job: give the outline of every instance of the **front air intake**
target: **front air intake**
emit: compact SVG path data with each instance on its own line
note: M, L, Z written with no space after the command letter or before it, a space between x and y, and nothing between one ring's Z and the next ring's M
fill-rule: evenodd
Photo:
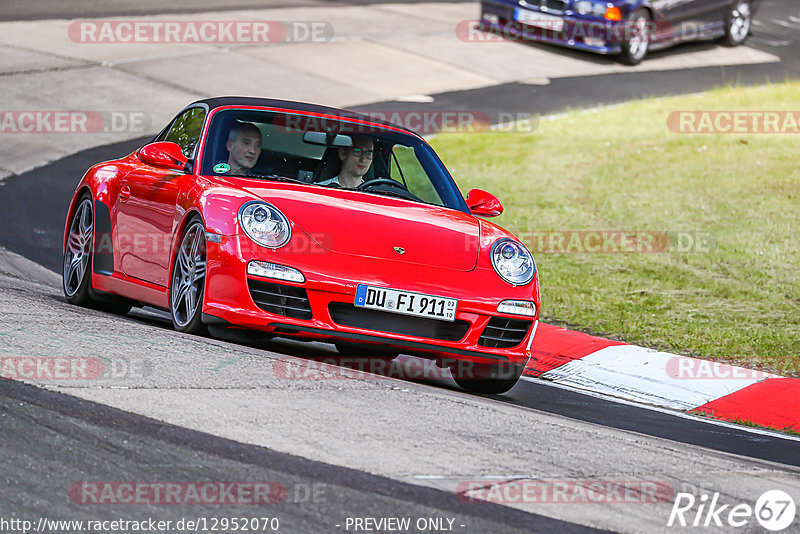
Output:
M485 328L479 340L479 345L491 348L510 348L519 345L525 338L531 326L532 322L527 320L520 320L497 317L492 317Z
M257 306L267 312L296 319L308 320L313 317L307 292L305 288L252 279L248 279L248 285L251 297Z

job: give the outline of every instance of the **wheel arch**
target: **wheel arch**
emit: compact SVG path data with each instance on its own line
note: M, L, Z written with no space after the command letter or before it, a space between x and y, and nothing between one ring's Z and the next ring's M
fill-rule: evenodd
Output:
M625 5L625 9L623 21L628 21L635 12L640 10L645 12L647 14L651 21L656 21L658 16L657 11L652 5L651 0L630 0Z
M87 183L81 183L76 190L72 198L71 202L67 211L62 239L62 253L65 253L69 232L70 224L79 203L79 202L84 195L87 193L94 204L95 197L91 188Z
M652 20L656 20L656 10L653 8L651 0L630 0L627 4L627 14L628 16L638 10L641 9L646 11Z
M68 234L68 225L73 215L79 201L83 194L88 193L92 199L93 205L97 201L103 202L110 211L111 207L111 197L115 188L115 184L120 174L124 172L124 167L113 162L106 162L97 164L88 169L79 182L67 212L64 232L62 244L62 253L66 245Z

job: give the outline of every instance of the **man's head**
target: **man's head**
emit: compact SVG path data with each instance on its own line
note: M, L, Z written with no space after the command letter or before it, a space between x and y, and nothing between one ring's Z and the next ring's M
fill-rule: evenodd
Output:
M255 165L259 157L261 150L262 136L260 130L254 124L245 122L237 122L230 130L226 146L229 153L228 163L231 167L230 174L244 174Z
M372 139L366 136L356 135L352 137L353 141L353 148L339 149L339 157L342 161L340 175L341 176L362 178L369 170L372 163L374 146Z

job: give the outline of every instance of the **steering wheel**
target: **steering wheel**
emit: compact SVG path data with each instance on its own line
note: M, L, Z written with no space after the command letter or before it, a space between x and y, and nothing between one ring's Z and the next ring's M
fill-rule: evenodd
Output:
M382 185L393 186L408 191L407 187L402 183L401 183L389 178L376 178L363 182L355 188L359 190L366 189L373 186Z

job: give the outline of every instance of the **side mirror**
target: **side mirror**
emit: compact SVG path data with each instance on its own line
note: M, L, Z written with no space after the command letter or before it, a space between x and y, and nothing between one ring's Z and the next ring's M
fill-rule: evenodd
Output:
M469 191L466 202L471 214L484 217L492 217L500 215L504 209L500 201L493 195L485 191L478 189L474 189Z
M141 148L138 153L138 157L143 163L160 168L174 170L184 170L188 159L183 154L179 145L172 142L156 142L147 145Z

